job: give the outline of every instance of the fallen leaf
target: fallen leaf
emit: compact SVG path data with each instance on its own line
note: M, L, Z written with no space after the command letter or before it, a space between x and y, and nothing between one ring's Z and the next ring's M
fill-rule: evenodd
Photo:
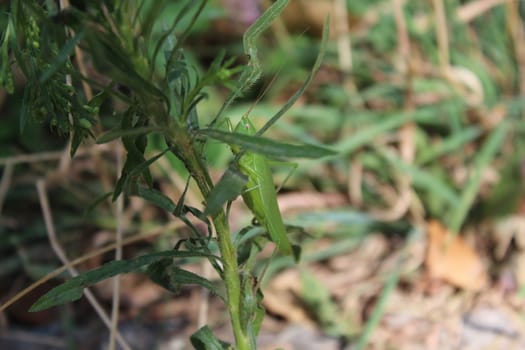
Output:
M434 220L429 222L427 226L428 242L426 261L426 266L431 278L444 280L452 285L466 290L479 291L486 287L488 282L488 278L487 273L481 259L474 249L469 246L462 238L457 235L455 236L438 222Z

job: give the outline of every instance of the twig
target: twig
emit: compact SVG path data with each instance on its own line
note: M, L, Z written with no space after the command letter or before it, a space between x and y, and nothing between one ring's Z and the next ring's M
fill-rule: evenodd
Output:
M348 194L351 204L360 207L364 204L363 203L362 184L363 180L363 167L362 163L359 159L359 154L355 154L352 158L350 165L348 184Z
M115 350L115 336L118 335L118 325L120 301L120 275L116 275L113 279L114 283L112 301L111 328L109 346L109 350ZM115 205L116 209L115 215L116 217L116 223L115 242L116 246L115 251L115 261L122 260L122 246L123 224L123 212L124 206L123 197L122 193L118 198ZM116 146L117 169L121 170L123 166L121 150Z
M507 27L513 42L513 47L519 75L518 81L519 81L519 90L521 96L525 96L525 31L523 26L524 24L520 16L519 5L519 1L510 1L506 3L507 17Z
M400 219L407 211L410 206L411 200L411 192L409 184L407 185L406 181L399 180L399 184L400 188L399 192L400 192L394 203L389 208L380 210L374 209L370 211L371 216L375 219L381 221L395 221Z
M439 63L442 75L448 79L449 73L449 65L450 61L449 52L449 43L447 23L443 1L444 0L432 0L435 13L436 21L436 33L438 45L439 57Z
M463 23L467 23L480 16L494 7L507 2L518 2L515 0L479 0L475 1L470 1L458 7L455 13L458 21Z
M78 272L69 260L57 239L52 217L49 203L45 186L45 180L39 179L36 183L37 190L48 237L52 248L55 253L64 266L73 277L78 276ZM84 293L89 302L106 326L111 329L111 323L108 316L92 292L88 288L84 288ZM119 332L116 335L117 340L123 349L131 350L131 348L120 334Z
M9 163L15 165L19 163L31 163L44 161L55 160L60 159L64 151L54 151L52 152L44 152L33 154L26 154L15 156L0 158L0 165L6 165Z
M345 0L334 0L334 25L337 38L338 60L339 67L345 76L345 87L349 88L353 91L355 91L355 86L349 75L351 74L353 66L352 55L352 48L350 36L350 31L348 23L348 14L346 2Z
M9 333L3 334L0 335L0 338L8 340L13 340L24 343L29 344L36 344L41 345L36 348L42 347L46 348L50 347L54 349L57 348L62 349L66 349L63 338L47 335L39 334L35 334L35 332L31 332L18 330L10 330ZM28 348L34 348L29 346L28 346Z
M63 156L63 151L52 151L48 152L43 152L31 154L25 154L13 156L8 157L0 158L0 166L10 163L14 165L21 163L31 163L47 161L58 160ZM98 145L96 151L94 147L86 148L88 147L81 147L77 152L77 156L89 155L97 151L103 150L109 147L106 145Z

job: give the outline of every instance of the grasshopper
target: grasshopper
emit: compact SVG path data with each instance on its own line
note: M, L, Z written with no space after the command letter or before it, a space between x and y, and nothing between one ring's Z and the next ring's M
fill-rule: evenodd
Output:
M239 170L248 177L242 196L245 203L252 212L257 220L266 230L281 253L285 255L292 255L292 247L286 233L286 229L281 216L278 204L269 160L264 155L246 151L240 155L238 162ZM256 128L245 114L235 128L234 132L243 134L252 135L256 135ZM232 152L237 155L241 153L241 149L237 146L231 145Z

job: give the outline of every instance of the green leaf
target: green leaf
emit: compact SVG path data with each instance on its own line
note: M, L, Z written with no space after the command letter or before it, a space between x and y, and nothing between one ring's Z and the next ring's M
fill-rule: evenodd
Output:
M145 167L141 174L136 174L136 168L141 166L147 162L144 155L148 139L146 135L142 133L138 135L126 136L122 136L122 142L127 152L126 161L122 170L121 176L116 184L113 197L114 201L123 191L134 194L137 190L141 178L151 188L153 181L149 168ZM142 115L136 113L135 109L131 107L122 114L121 126L120 130L132 130L136 129L147 128L147 122ZM134 172L135 175L130 175Z
M105 193L102 195L98 197L93 201L84 209L83 216L85 217L96 207L101 203L109 198L110 198L113 193L112 191Z
M150 6L145 12L143 16L144 18L142 21L140 30L141 30L140 35L144 37L149 37L151 34L154 25L164 10L168 3L164 1L153 1Z
M448 184L438 177L423 169L405 162L395 155L385 152L380 154L394 167L408 175L409 175L414 184L414 187L423 188L433 193L436 197L441 199L450 205L454 205L458 202L459 198L458 194Z
M173 20L173 21L169 29L164 32L158 40L152 56L151 62L155 65L157 60L157 55L161 48L165 43L168 38L172 37L174 31L179 23L179 22L194 4L194 1L188 1ZM173 49L176 50L176 48ZM144 24L143 27L144 29Z
M460 149L467 143L472 141L476 139L481 135L482 131L480 127L475 126L466 128L455 133L446 139L435 145L430 146L426 147L421 150L421 154L418 158L417 163L420 166L433 160L442 155L450 153L455 152Z
M168 197L158 190L141 187L139 187L136 195L145 199L153 203L159 207L171 213L174 213L177 207L175 203Z
M131 177L138 176L149 168L149 166L159 159L160 158L166 153L171 150L171 148L167 148L158 154L150 158L142 163L137 165L134 169L129 172L129 176Z
M117 129L111 130L98 137L96 141L97 144L101 144L109 142L122 137L129 137L147 134L154 132L163 132L163 129L158 127L152 126L147 126L143 127L139 127L130 129L123 129L119 128Z
M218 182L211 191L206 200L206 207L203 215L209 215L213 216L218 213L226 202L233 200L242 193L244 187L248 181L248 177L237 169L231 166L230 166L222 176Z
M496 156L497 152L501 150L501 146L506 139L509 129L509 123L503 122L495 129L489 135L481 148L477 153L474 162L474 168L471 177L464 187L458 201L457 201L449 219L448 220L450 228L452 232L458 232L474 202L474 201L479 193L479 188L482 183L482 175L486 169Z
M340 156L350 154L359 148L369 144L373 144L375 139L376 138L404 125L409 122L426 122L436 120L436 111L432 108L421 108L414 111L406 111L390 113L381 116L382 120L378 120L365 127L358 129L352 136L343 138L335 147L339 153Z
M151 280L174 293L179 293L181 285L192 284L202 286L225 301L225 297L212 282L192 272L180 268L174 265L173 259L163 259L149 265L146 273Z
M131 60L130 55L122 46L120 40L111 33L102 32L93 30L86 32L86 40L90 46L89 50L92 55L94 64L99 71L107 75L119 83L128 87L137 92L146 92L155 97L161 98L165 100L164 94L154 85L140 75L139 69Z
M326 148L314 145L296 145L284 143L259 136L248 135L239 133L226 132L221 130L213 129L205 129L198 132L206 136L232 145L236 145L245 150L251 151L256 153L260 153L266 156L280 158L319 158L327 156L332 156L336 154L336 152Z
M84 37L85 32L83 30L78 32L74 37L69 39L61 49L58 53L51 65L44 71L40 77L39 82L44 83L52 77L52 75L56 73L65 63L75 48Z
M31 312L41 311L57 305L63 304L70 301L78 300L82 295L84 288L119 274L133 272L145 266L167 258L177 258L200 257L220 259L213 255L196 252L169 250L145 255L133 259L113 261L106 264L98 268L81 274L52 289L37 300L29 310Z
M190 337L190 340L193 346L197 350L229 350L233 349L230 344L227 343L220 340L214 336L209 326L205 326L201 328Z

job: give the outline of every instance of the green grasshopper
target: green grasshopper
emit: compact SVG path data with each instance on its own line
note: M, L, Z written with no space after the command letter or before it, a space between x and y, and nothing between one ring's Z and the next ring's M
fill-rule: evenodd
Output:
M239 170L248 177L242 196L245 203L252 212L257 220L266 230L281 253L285 255L292 255L292 247L286 233L286 229L281 216L274 187L272 174L269 161L264 155L246 151L240 155L238 162ZM245 114L235 128L233 132L249 135L256 135L256 129L249 119ZM237 155L241 153L241 149L237 146L231 145L232 152Z
M199 131L204 135L229 144L236 157L236 166L230 167L208 195L206 199L205 215L214 215L221 209L225 202L229 202L240 194L258 222L264 227L281 253L288 255L294 253L292 246L286 234L286 229L282 219L278 205L268 158L264 155L251 151L236 145L232 133L227 133L212 127L218 122L223 111L229 106L231 102L256 81L261 73L260 63L257 54L256 40L287 4L288 0L277 0L271 8L247 30L243 38L244 49L250 60L249 69L245 70L240 78L241 84L228 98L210 124L210 128ZM271 117L261 129L256 131L248 116L249 112L243 116L235 128L233 134L243 134L249 136L259 137L289 110L310 84L320 67L328 37L328 18L325 23L319 54L313 67L305 82L275 115ZM333 151L310 145L303 147L285 145L286 157L295 157L318 158L334 154Z

